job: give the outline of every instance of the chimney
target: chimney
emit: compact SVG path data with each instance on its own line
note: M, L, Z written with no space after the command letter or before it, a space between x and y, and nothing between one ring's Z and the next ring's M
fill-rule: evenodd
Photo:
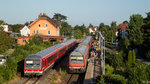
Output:
M44 14L43 12L43 16L46 16L45 12Z
M42 14L40 12L39 18Z

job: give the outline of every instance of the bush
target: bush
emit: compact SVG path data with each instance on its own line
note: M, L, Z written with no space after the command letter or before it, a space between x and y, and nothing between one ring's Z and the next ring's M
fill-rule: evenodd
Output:
M114 51L112 52L106 52L106 63L107 63L112 66L115 68L113 69L115 69L124 65L123 58L122 54Z
M97 84L105 84L105 81L103 75L101 75L100 79Z
M149 64L146 68L146 72L148 73L148 79L150 79L150 66Z
M29 39L29 44L33 44L40 45L42 42L43 44L43 39L42 38L38 36L34 36L30 41Z
M137 84L143 84L143 81L145 81L149 80L149 78L148 74L150 74L146 71L147 69L146 70L147 66L143 64L139 64L139 63L134 66L135 67L129 68L128 73L128 83L130 84L134 84L132 83Z
M112 74L114 72L114 68L112 66L106 65L105 68L105 73L108 74Z
M106 75L104 76L105 80L105 82L108 84L112 84L110 83L115 84L126 84L127 83L127 79L124 79L126 78L122 76L117 74L118 75L114 74L110 74L112 75Z

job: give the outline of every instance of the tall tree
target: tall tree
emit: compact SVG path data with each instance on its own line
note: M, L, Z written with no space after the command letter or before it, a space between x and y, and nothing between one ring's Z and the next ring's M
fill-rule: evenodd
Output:
M128 57L128 68L130 68L134 66L135 64L135 53L134 48L133 50L129 50Z
M71 28L71 24L70 26L67 22L63 22L62 24L62 28L60 30L61 35L68 36L70 36L72 31Z
M66 20L67 20L67 16L63 15L59 13L54 13L54 17L53 15L54 20L59 21L62 23L63 22Z
M131 29L137 28L136 29L138 28L139 30L143 24L143 17L139 14L132 14L134 15L130 16L129 27Z
M143 33L141 32L141 28L143 24L143 17L142 16L138 14L133 14L135 15L130 16L129 26L129 30L128 28L127 31L129 35L128 36L131 46L130 47L134 48L141 44L142 44L143 40Z
M105 24L104 23L100 23L99 26L99 30L105 26Z
M81 28L82 34L85 35L87 31L86 32L86 28L84 24L81 26Z
M113 42L116 38L116 36L117 26L116 21L113 21L111 24L112 36L112 40Z
M150 12L146 14L148 15L147 16L144 20L144 25L142 27L142 32L144 33L143 36L144 41L142 45L142 48L140 48L141 50L139 51L143 51L141 53L143 57L143 54L146 58L150 59Z

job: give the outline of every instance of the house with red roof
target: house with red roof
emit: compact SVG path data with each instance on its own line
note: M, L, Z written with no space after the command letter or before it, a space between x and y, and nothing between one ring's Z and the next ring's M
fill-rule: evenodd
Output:
M121 32L126 32L126 27L127 29L128 25L127 23L122 23L124 24L119 24L118 26L118 30L119 28Z
M60 22L56 21L53 19L52 19L49 17L44 13L42 15L40 12L40 14L36 20L35 20L30 24L28 25L30 26L25 26L20 30L21 34L23 37L16 38L18 44L22 45L26 45L24 44L28 43L29 39L33 39L31 38L35 35L41 36L39 37L43 38L43 41L57 41L55 40L63 41L63 37L61 36L60 35L60 26L61 26Z

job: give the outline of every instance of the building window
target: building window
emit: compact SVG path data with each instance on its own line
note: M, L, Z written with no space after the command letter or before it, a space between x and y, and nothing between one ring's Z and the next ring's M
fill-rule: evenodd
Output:
M48 31L48 34L50 34L50 31Z
M47 23L46 26L47 28Z
M23 40L23 42L26 42L26 40Z
M40 28L40 23L39 26Z
M40 31L36 30L36 34L40 33L38 32Z

